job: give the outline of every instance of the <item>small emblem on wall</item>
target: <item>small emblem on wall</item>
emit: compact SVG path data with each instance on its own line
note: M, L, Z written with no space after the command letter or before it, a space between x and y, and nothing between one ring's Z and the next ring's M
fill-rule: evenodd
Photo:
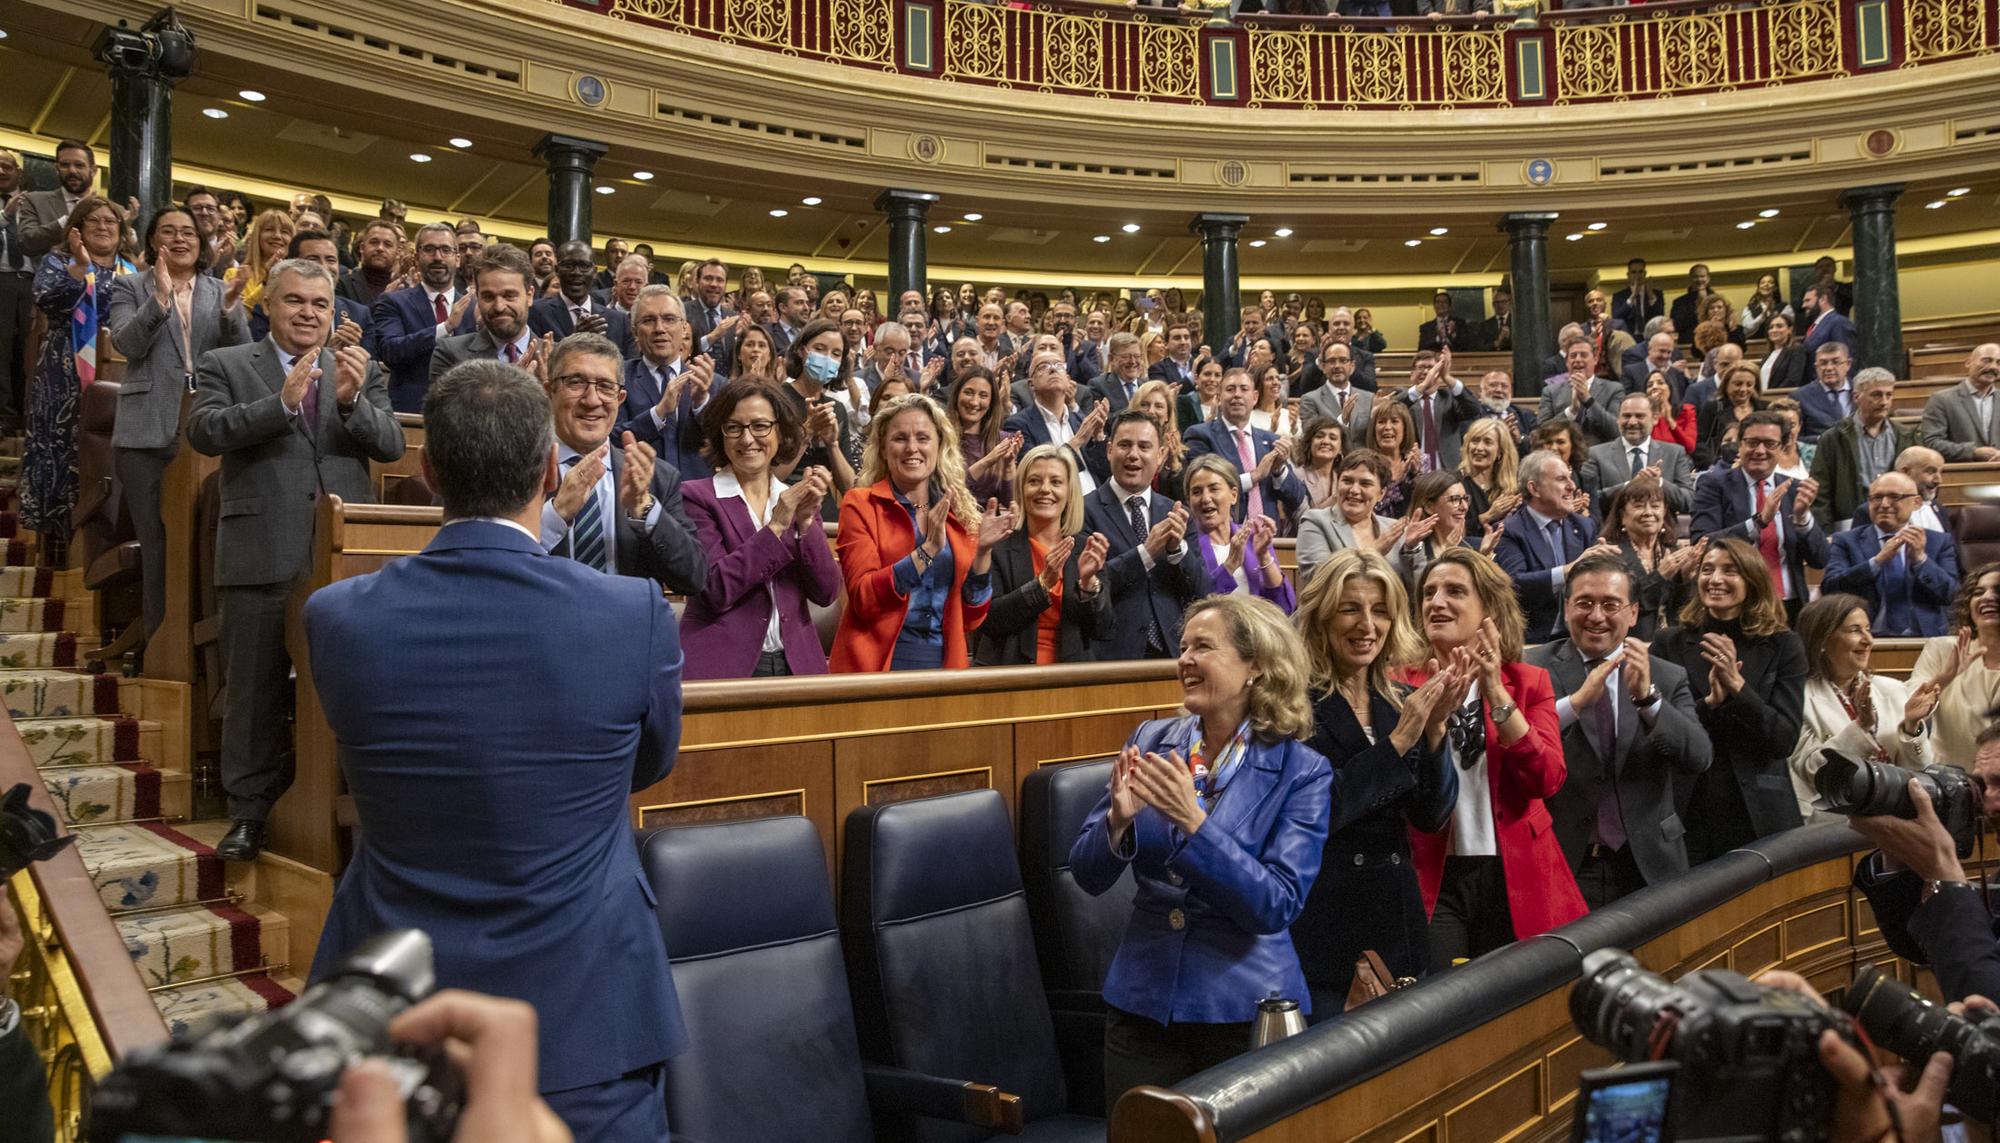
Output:
M572 81L572 92L577 101L586 107L595 108L602 106L608 97L608 89L604 81L593 75L579 74Z
M1863 141L1863 150L1870 158L1881 158L1889 156L1899 150L1901 141L1898 132L1886 129L1877 129L1866 135Z
M1525 179L1530 185L1539 187L1548 185L1553 179L1555 172L1553 162L1543 157L1527 161L1524 170Z
M1247 180L1248 172L1246 164L1237 160L1226 160L1218 165L1217 169L1219 181L1224 185L1232 187L1242 186Z
M937 136L926 134L919 134L911 137L909 146L912 157L923 163L935 163L941 160L944 151L943 142Z

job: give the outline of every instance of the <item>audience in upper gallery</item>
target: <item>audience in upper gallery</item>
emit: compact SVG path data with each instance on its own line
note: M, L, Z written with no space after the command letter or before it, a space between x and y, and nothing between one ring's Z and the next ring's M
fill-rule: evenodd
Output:
M1434 666L1457 671L1465 681L1448 688L1454 710L1447 723L1461 787L1448 828L1440 834L1412 833L1413 856L1432 922L1428 933L1431 965L1441 968L1565 924L1588 911L1556 839L1547 831L1548 813L1543 801L1562 788L1566 775L1559 723L1548 673L1523 661L1523 618L1507 575L1489 558L1463 547L1440 552L1418 581L1416 605ZM1409 681L1421 686L1433 673L1428 667L1409 671Z
M1704 541L1678 547L1677 527L1668 509L1664 488L1658 478L1647 474L1628 483L1612 496L1604 509L1600 541L1616 548L1626 567L1631 586L1630 600L1636 610L1631 629L1638 638L1649 639L1662 627L1672 624L1691 593L1687 582L1705 550Z
M1585 902L1591 910L1689 870L1678 806L1678 790L1712 764L1711 744L1698 719L1686 672L1677 664L1651 653L1643 638L1631 635L1640 612L1628 563L1604 553L1581 559L1564 585L1565 637L1529 650L1526 661L1549 672L1568 777L1547 801L1554 831Z
M2000 411L1994 398L1994 386L2000 383L2000 344L1989 343L1976 346L1966 359L1964 383L1929 396L1922 414L1919 431L1922 442L1953 462L2000 460Z
M1144 413L1129 409L1109 422L1108 478L1086 497L1086 528L1107 537L1111 554L1105 573L1111 590L1116 621L1112 637L1096 648L1099 659L1171 658L1180 656L1182 619L1186 608L1212 590L1205 566L1186 540L1190 517L1184 505L1152 488L1165 455L1161 425Z
M1106 536L1085 532L1083 496L1074 454L1060 445L1041 445L1028 451L1015 469L1013 503L1018 506L1020 526L994 546L992 553L992 604L977 632L973 663L981 666L1088 662L1096 658L1095 647L1113 636L1111 597L1101 578L1109 552Z
M1697 571L1694 595L1678 615L1679 624L1659 631L1651 641L1654 654L1685 669L1701 721L1713 745L1713 762L1684 796L1687 806L1682 816L1689 862L1698 865L1759 837L1800 825L1802 816L1785 775L1800 729L1806 663L1799 639L1790 629L1765 556L1746 539L1710 537Z
M993 547L1014 528L1014 513L991 502L982 514L968 492L952 419L929 397L909 395L891 402L871 424L857 485L846 493L839 506L838 553L847 591L830 662L837 672L954 668L969 666L970 637L987 615L992 596L990 571Z
M1825 568L1829 541L1810 510L1819 492L1815 480L1784 477L1779 470L1780 453L1790 436L1784 417L1773 410L1751 413L1739 424L1739 457L1737 467L1707 471L1697 479L1690 539L1733 537L1745 541L1757 555L1789 622L1808 599L1805 567Z
M1266 515L1250 514L1238 524L1235 513L1241 496L1240 472L1230 461L1211 453L1192 459L1183 474L1184 495L1195 540L1192 545L1200 552L1214 594L1256 594L1289 614L1297 607L1294 589L1278 565L1273 545L1278 525Z
M1940 693L1950 680L1943 676L1912 684L1868 671L1873 644L1869 603L1859 597L1828 590L1801 612L1798 630L1806 663L1801 730L1790 758L1791 781L1805 824L1831 820L1836 816L1815 808L1814 776L1826 762L1821 751L1830 749L1856 761L1882 761L1921 772L1934 761L1928 724L1938 705Z
M1947 610L1960 587L1956 543L1949 533L1925 530L1910 522L1919 496L1914 482L1902 473L1891 471L1881 475L1868 487L1868 521L1833 535L1820 588L1822 593L1843 592L1859 598L1869 609L1873 634L1883 637L1934 637L1946 633Z
M796 407L776 384L762 378L736 377L718 393L702 416L707 450L717 461L713 476L690 480L682 485L683 507L706 558L707 574L701 589L690 594L681 623L688 679L822 674L828 666L809 606L834 607L842 582L821 523L820 503L833 491L832 475L823 468L791 469L794 481L788 486L775 475L805 450L804 424Z
M1382 557L1369 549L1336 552L1302 590L1295 620L1305 651L1314 716L1308 746L1334 762L1338 777L1352 785L1368 776L1385 775L1389 784L1366 811L1327 834L1320 873L1291 929L1316 1021L1335 1017L1347 998L1358 959L1375 952L1394 979L1419 979L1433 969L1427 935L1429 915L1410 854L1409 830L1438 832L1450 821L1460 786L1446 731L1462 682L1448 666L1417 689L1396 681L1393 673L1422 661L1428 649L1417 630L1402 581Z

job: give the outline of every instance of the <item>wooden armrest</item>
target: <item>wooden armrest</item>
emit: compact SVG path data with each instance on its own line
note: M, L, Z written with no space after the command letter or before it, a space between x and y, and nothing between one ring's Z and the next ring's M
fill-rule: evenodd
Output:
M933 1076L887 1065L863 1063L864 1082L871 1105L1017 1135L1024 1131L1024 1114L1021 1098L990 1085Z
M214 644L219 637L219 616L210 616L196 622L191 627L193 646L204 647Z

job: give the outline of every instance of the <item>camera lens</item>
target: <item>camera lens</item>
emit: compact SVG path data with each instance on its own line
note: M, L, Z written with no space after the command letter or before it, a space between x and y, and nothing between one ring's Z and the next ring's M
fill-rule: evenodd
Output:
M1955 1062L1948 1092L1950 1101L1966 1114L1991 1124L2000 1103L2000 1039L1973 1023L1932 1002L1908 986L1870 966L1859 975L1843 997L1843 1007L1860 1022L1874 1042L1920 1068L1935 1052L1950 1052Z
M1834 813L1851 816L1888 816L1915 817L1906 784L1915 776L1912 772L1888 763L1852 759L1830 749L1821 753L1825 763L1814 776L1814 784L1824 808Z

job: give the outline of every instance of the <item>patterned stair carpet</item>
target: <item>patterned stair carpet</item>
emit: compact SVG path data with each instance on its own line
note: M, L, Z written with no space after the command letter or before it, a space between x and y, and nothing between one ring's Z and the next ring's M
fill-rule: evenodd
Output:
M79 673L78 637L64 626L72 604L51 594L58 578L51 569L32 566L35 544L16 536L13 441L0 441L0 648L0 696L57 807L78 837L77 849L138 970L175 1037L201 1030L216 1020L266 1010L292 1000L294 989L267 972L288 955L289 924L282 915L236 900L209 841L219 839L227 823L187 822L193 792L182 762L188 744L166 741L162 726L124 710L119 676ZM166 757L146 758L148 742Z

